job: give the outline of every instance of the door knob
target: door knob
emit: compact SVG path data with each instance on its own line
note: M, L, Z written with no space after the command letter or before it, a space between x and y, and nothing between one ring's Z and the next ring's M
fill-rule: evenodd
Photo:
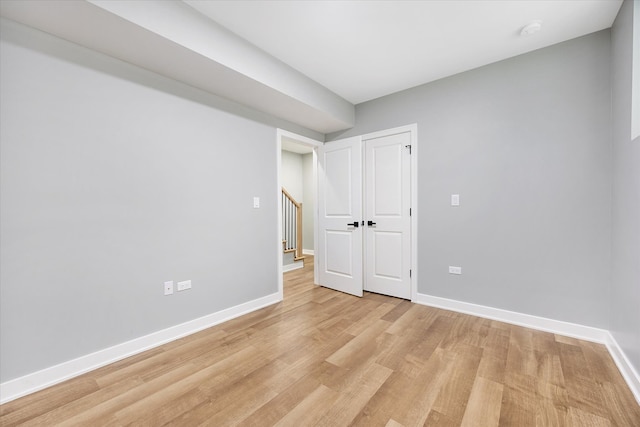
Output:
M358 228L359 224L356 220L355 222L352 223L348 223L347 226L353 226L354 228Z
M367 225L370 226L376 225L376 223L370 220L368 222L367 220Z

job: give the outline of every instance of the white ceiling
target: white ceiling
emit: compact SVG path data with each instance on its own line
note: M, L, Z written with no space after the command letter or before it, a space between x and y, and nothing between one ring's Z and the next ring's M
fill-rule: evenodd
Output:
M355 1L222 1L184 0L188 4L218 23L354 104L362 102L547 46L610 27L618 12L623 0L508 0ZM542 20L542 31L529 37L519 36L521 29L533 20Z

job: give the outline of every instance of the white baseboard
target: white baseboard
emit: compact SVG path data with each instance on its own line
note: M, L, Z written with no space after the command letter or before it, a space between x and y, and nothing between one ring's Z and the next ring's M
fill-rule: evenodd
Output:
M640 376L629 361L624 352L611 333L608 333L607 342L605 343L611 356L616 364L622 375L635 397L640 406Z
M304 267L304 263L301 261L300 261L290 264L283 265L282 271L285 273L291 271L292 271L303 268Z
M279 294L275 293L266 296L159 331L53 366L0 384L0 404L5 403L64 381L117 361L224 322L281 301Z
M469 303L438 297L418 293L415 302L421 304L495 320L530 328L563 335L580 339L604 344L607 341L608 331L592 327L530 315Z
M303 255L309 255L314 256L315 254L314 250L310 249L303 249Z
M416 298L413 302L420 304L468 314L538 330L562 335L606 345L609 352L639 404L640 404L640 377L633 367L620 347L608 330L601 329L562 321L530 315L469 303L418 293Z

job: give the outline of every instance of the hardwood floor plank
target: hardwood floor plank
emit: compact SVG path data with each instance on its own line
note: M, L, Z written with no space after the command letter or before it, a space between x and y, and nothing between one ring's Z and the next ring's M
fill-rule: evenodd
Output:
M283 418L297 406L305 397L309 395L321 385L320 381L312 374L303 377L278 394L278 395L252 413L244 420L239 423L239 426L247 427L264 425L265 426L270 426L274 425Z
M327 361L336 365L346 367L356 365L373 356L371 355L379 345L377 340L389 326L389 322L378 319L348 343L327 358Z
M321 384L303 400L273 426L282 427L312 425L316 424L321 418L333 405L339 397L338 393Z
M445 383L433 407L437 411L446 415L457 423L461 423L477 372L481 360L482 350L476 347L467 346L467 352L458 353L453 351L449 356L453 358L452 375ZM444 350L442 350L446 353L451 353Z
M45 426L56 425L78 413L90 410L94 407L96 401L100 401L109 400L143 384L143 380L136 376L134 376L115 383L111 384L94 392L85 395L64 405L59 406L41 415L30 420L22 425L27 426Z
M151 381L132 388L123 393L108 399L95 401L97 402L90 410L78 412L61 422L56 424L60 426L97 425L102 425L113 419L113 414L122 408L153 394L190 375L198 370L189 364L178 368L171 372L157 378Z
M62 383L58 386L46 389L35 393L25 398L19 399L0 406L0 425L5 426L9 426L18 425L36 417L40 416L61 406L71 403L77 399L81 398L85 395L96 392L99 388L95 381L87 376L82 376L75 379L73 383L69 382Z
M500 384L504 384L504 378L506 362L506 359L499 359L494 357L490 355L483 355L480 362L477 375L485 379L493 381Z
M366 330L368 325L379 320L383 320L387 326L391 324L390 322L383 319L387 313L391 312L395 308L395 304L383 303L372 309L364 316L355 316L349 315L347 318L352 320L353 322L349 328L347 328L345 332L357 336Z
M500 412L500 416L499 425L504 426L517 426L521 427L536 426L536 422L537 400L535 396L526 391L515 389L505 384L503 391L503 397Z
M222 396L213 400L207 411L203 413L205 419L198 425L232 426L236 425L265 404L277 396L277 393L260 384L255 384L251 387L248 387L244 384L238 384L237 386L228 388Z
M439 398L447 393L448 388L456 368L456 356L450 353L437 349L428 360L422 373L416 378L413 392L410 400L401 406L396 407L392 413L393 418L399 420L407 426L420 426L425 422L429 412L435 405Z
M608 408L602 405L605 400L600 388L595 379L591 376L591 372L579 344L578 346L560 343L560 358L562 365L566 387L571 390L568 397L570 406L606 419L610 416Z
M341 387L340 395L337 401L322 417L315 425L325 427L349 425L358 414L364 406L391 374L392 370L374 363L370 363L362 372L358 377L349 381L348 387Z
M572 406L569 410L569 426L574 427L610 427L611 423L608 419L586 412Z
M469 427L480 426L487 427L498 426L500 415L500 411L503 389L503 385L481 377L477 376L474 383L464 414L461 425L463 427Z
M422 359L423 360L428 360L436 349L447 335L451 329L455 320L452 318L438 314L433 320L423 335L423 341L419 342L417 346L413 348L410 352L411 355Z
M604 345L569 338L366 292L362 299L313 285L313 257L306 257L304 268L284 275L284 301L101 368L42 391L0 406L0 426L53 426L198 426L343 426L388 427L439 426L597 426L640 427L640 408Z
M568 407L563 405L558 405L549 399L542 398L537 400L537 405L535 421L535 425L540 427L545 426L553 426L564 427L569 424L568 417Z
M427 418L424 424L424 427L459 427L459 423L456 422L450 418L443 414L442 414L435 410L431 410L429 413Z
M406 300L400 300L393 310L386 314L382 319L390 322L394 322L411 308L413 304Z
M398 335L402 336L423 314L421 309L415 305L411 305L413 306L406 311L396 320L392 324L390 321L389 325L390 325L386 332L390 334Z

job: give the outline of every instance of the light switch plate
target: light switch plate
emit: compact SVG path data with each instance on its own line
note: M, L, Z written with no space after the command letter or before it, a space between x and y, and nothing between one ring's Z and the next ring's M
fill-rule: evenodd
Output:
M259 208L260 206L260 198L258 197L253 197L253 208Z
M460 198L459 194L452 194L451 197L451 206L459 206L460 204Z

